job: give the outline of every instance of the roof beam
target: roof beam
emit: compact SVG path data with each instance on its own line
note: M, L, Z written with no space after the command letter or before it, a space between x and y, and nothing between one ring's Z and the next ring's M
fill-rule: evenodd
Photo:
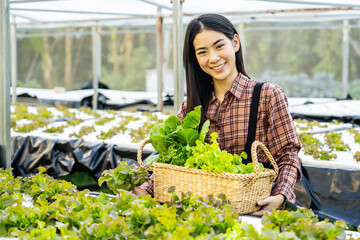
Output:
M158 7L172 11L172 8L167 6L163 4L157 3L153 1L149 0L139 0L139 1L153 5Z
M44 2L57 1L61 1L59 0L12 0L12 1L10 0L9 4L10 2L10 4L19 3L24 3L39 2Z
M46 9L36 9L18 8L10 8L11 11L21 11L40 12L46 12L61 13L65 13L84 14L105 15L109 15L126 16L148 17L156 17L156 15L154 13L153 15L147 14L140 14L126 13L108 12L101 12L83 11L78 11L64 10Z
M336 3L317 1L307 1L295 0L291 1L287 0L259 0L257 1L272 2L278 2L290 4L301 4L318 5L330 6L347 7L359 7L360 9L360 4L356 4L340 3Z
M40 20L37 20L37 19L26 16L19 14L10 13L11 16L22 18L32 21L34 21L38 22Z

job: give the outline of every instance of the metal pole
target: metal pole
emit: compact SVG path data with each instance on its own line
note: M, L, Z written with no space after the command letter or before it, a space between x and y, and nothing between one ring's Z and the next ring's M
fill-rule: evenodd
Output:
M243 59L244 65L246 68L246 36L245 32L246 24L244 23L240 23L239 25L238 23L239 35L239 36L241 44Z
M349 68L349 22L348 20L344 20L343 23L343 52L342 71L342 98L346 98L348 94L348 88Z
M10 29L11 31L11 73L12 85L11 83L12 89L12 103L16 103L17 101L16 89L17 87L17 44L16 25L16 18L13 16L12 15L13 22Z
M183 100L184 92L184 87L183 64L182 58L183 40L183 29L182 10L182 6L183 0L173 0L173 42L174 64L173 62L174 68L174 110L176 114L181 106Z
M334 3L330 1L316 1L292 0L293 1L285 0L261 0L259 1L272 2L277 2L289 4L289 3L296 4L302 4L321 5L329 6L344 7L360 7L360 4L356 3L352 4L353 3L341 3L341 1L336 2L336 0Z
M11 168L11 153L10 148L11 144L10 131L10 98L11 64L10 54L9 17L9 0L0 0L0 168Z
M163 19L161 16L161 9L159 6L158 11L158 15L159 15L156 20L157 38L157 43L156 48L157 46L157 53L156 51L157 57L157 81L158 99L157 110L161 112L163 111L163 102L162 98L163 88L163 34L162 27Z
M93 111L94 110L98 109L97 98L98 100L98 83L100 82L101 78L101 39L99 26L93 26L92 29L92 57L93 77L93 88L94 92L92 102Z

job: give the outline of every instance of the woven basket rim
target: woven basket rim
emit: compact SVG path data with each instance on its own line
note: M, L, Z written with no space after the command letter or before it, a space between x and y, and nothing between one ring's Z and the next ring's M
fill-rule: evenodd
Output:
M198 174L210 176L226 178L231 179L242 179L240 180L248 179L252 179L254 178L256 174L255 173L241 174L222 172L213 172L207 171L200 169L188 168L181 166L174 165L163 163L154 162L153 165L154 170L156 170L156 168L163 168L167 169L180 171L182 172ZM272 169L265 168L265 172L260 172L258 178L267 178L275 175L275 171Z

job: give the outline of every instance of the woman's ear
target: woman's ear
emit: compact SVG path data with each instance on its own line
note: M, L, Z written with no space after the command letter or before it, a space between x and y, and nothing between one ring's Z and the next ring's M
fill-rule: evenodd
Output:
M234 37L232 41L233 42L233 46L236 53L240 48L240 39L238 35L236 34L234 34Z

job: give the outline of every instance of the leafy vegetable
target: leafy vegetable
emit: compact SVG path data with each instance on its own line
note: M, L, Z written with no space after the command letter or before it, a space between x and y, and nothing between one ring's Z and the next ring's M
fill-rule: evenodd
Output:
M89 196L89 190L77 191L71 183L56 180L46 175L44 168L39 168L40 173L34 176L25 178L12 176L10 169L6 170L0 170L0 236L9 238L30 239L146 239L154 240L159 239L191 240L196 239L232 240L243 239L265 240L276 239L346 239L345 232L346 226L344 222L338 222L332 223L327 220L321 221L309 210L301 209L291 212L277 210L265 215L262 219L264 226L260 233L250 224L242 223L238 216L231 211L231 206L223 195L204 198L194 196L190 192L177 196L173 189L169 189L173 196L173 201L162 205L149 196L136 196L124 190L119 190L119 197L111 197L102 193L98 196Z
M313 156L314 159L329 160L334 159L338 156L330 151L328 151L323 149L323 145L320 141L320 140L312 136L312 134L308 134L304 132L298 134L299 138L301 142L305 153Z
M111 169L103 171L102 176L98 179L99 187L106 181L108 187L115 193L118 193L121 188L128 191L132 191L135 187L140 185L145 182L149 179L149 174L147 170L143 168L136 165L131 165L129 166L127 162L120 162L118 166L115 169Z
M254 172L253 163L243 164L242 162L242 158L247 159L247 154L243 151L240 156L236 154L232 154L228 153L224 150L220 150L219 145L216 141L218 135L215 131L211 135L211 144L203 143L197 141L195 146L191 149L191 156L186 160L185 167L191 168L202 169L207 171L216 172L225 172L241 174L245 174ZM265 171L263 165L259 162L259 168L261 172Z
M72 133L68 136L70 137L74 137L73 136L78 138L88 135L94 131L95 130L95 126L82 126L79 132L78 133L74 132L76 133Z
M346 239L346 235L345 232L346 226L345 222L341 221L337 221L334 223L329 222L327 218L323 221L319 221L318 217L310 210L303 208L299 208L296 212L282 211L276 210L270 213L266 213L262 218L262 222L264 226L263 231L263 235L269 236L270 235L276 236L280 233L285 236L289 236L290 232L293 236L296 236L296 238L280 238L283 239ZM270 237L265 239L271 239ZM289 233L286 235L284 233Z
M360 151L356 151L354 155L354 159L358 162L360 162Z
M331 150L340 151L345 151L350 149L348 145L343 142L341 138L342 134L343 133L330 132L332 133L325 133L325 140L327 144Z
M224 149L222 152L216 140L218 135L215 131L211 135L212 139L210 144L204 142L210 123L208 119L204 124L200 132L199 131L199 127L201 116L201 107L199 106L185 116L183 124L176 116L173 115L166 119L164 123L156 125L150 130L150 140L153 146L159 153L146 161L150 167L154 162L159 162L199 169L215 172L224 172L245 174L254 172L253 163L246 164L242 164L242 158L248 158L245 152L241 153L241 155L227 153ZM259 164L260 171L264 171L264 166L260 163Z
M190 156L191 152L189 147L195 146L197 140L204 142L205 137L209 129L210 122L207 119L199 133L199 126L201 118L201 106L198 106L192 111L188 113L184 119L183 123L175 116L173 115L166 119L164 123L161 123L151 128L150 133L150 140L153 147L159 154L156 160L158 162L184 166L186 159Z

